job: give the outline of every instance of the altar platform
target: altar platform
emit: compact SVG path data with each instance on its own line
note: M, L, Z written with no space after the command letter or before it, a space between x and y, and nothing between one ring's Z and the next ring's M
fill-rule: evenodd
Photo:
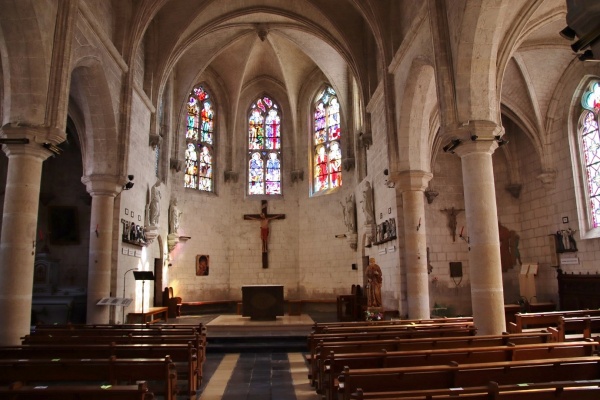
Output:
M311 331L314 321L308 314L302 314L297 316L291 316L287 315L281 316L277 316L275 320L260 321L252 320L248 317L244 317L239 315L220 315L205 324L207 328L207 338L248 336L259 337L269 336L273 337L300 336L306 337Z

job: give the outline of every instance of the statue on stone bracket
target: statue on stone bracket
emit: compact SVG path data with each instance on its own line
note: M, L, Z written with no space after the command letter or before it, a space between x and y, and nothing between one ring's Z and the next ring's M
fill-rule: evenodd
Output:
M344 220L345 224L347 228L348 232L352 233L356 232L356 206L354 196L352 193L345 197L345 203L340 202L343 210Z
M149 222L148 220L150 226L158 226L159 219L160 215L160 203L161 195L160 191L158 187L160 185L160 181L158 179L157 181L150 190L150 200L148 206L148 214Z
M182 212L178 207L178 202L177 198L173 198L170 205L169 212L169 234L173 234L177 235L180 223Z

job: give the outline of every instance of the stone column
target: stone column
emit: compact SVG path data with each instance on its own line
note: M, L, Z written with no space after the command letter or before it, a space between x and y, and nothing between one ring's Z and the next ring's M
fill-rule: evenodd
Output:
M469 240L469 263L471 287L471 294L474 322L478 329L478 334L500 334L506 330L505 321L499 234L494 176L493 172L492 155L498 145L493 135L474 132L489 139L485 140L479 139L477 141L467 140L463 141L454 151L461 159L467 227L466 235Z
M82 181L86 186L88 192L92 196L88 271L87 304L87 324L104 324L109 323L109 306L98 306L97 303L101 298L110 296L111 260L112 252L114 199L121 190L122 185L116 177L105 175L83 176Z
M408 315L410 319L425 319L430 318L430 311L427 266L427 254L426 233L424 211L424 191L433 175L424 171L404 171L394 177L397 189L402 193L403 208L405 247Z
M20 337L30 333L34 266L35 259L40 186L43 161L52 154L32 139L30 144L16 144L4 145L4 152L9 156L2 222L2 234L0 238L0 265L2 269L0 276L0 313L2 320L0 327L0 345L21 345Z

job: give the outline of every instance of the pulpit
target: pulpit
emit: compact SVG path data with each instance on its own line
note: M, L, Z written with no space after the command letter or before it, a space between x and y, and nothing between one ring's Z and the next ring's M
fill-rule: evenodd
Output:
M284 316L284 310L283 285L249 285L247 286L242 286L242 316L248 316L253 320L275 320L277 316Z

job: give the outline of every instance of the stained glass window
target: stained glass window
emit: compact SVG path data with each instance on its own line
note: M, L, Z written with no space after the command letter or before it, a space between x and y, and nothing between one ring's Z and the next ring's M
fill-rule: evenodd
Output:
M312 137L313 147L313 193L321 192L338 187L342 185L342 175L341 168L342 156L340 142L341 138L340 117L340 109L336 93L329 85L320 92L315 101L314 114L314 128Z
M278 195L282 193L281 182L281 119L278 107L271 98L264 96L255 101L252 105L248 122L248 195Z
M214 144L214 111L212 99L208 92L202 86L198 85L191 91L187 105L185 167L184 187L196 189L209 192L214 190L213 174Z
M583 164L585 169L585 179L588 199L588 206L591 228L595 228L600 227L600 138L598 124L598 113L600 110L600 82L593 82L589 87L582 97L582 105L584 109L580 117L579 124L579 130Z

